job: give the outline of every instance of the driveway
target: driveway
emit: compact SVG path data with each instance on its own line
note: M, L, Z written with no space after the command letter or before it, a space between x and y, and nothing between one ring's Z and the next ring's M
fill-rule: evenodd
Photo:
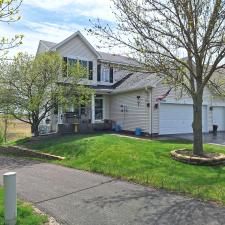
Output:
M186 197L169 193L165 191L157 190L130 183L117 180L111 178L82 171L67 168L55 165L22 159L9 158L0 156L0 176L1 174L0 184L2 184L2 174L8 171L17 171L17 185L19 197L31 202L37 207L56 218L61 224L80 225L225 225L225 208Z
M225 145L225 132L218 132L217 135L215 135L211 133L207 133L203 134L203 139L204 143L211 143L216 144ZM185 140L192 141L193 139L193 134L175 134L173 135L168 135L162 136L162 138L175 139Z

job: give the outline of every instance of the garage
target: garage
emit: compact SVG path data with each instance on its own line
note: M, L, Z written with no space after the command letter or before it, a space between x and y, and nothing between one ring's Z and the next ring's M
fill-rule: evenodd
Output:
M213 117L213 124L218 125L218 131L225 131L225 107L221 107L217 106L219 107L213 107L213 113L212 111Z
M192 133L193 112L193 108L192 105L184 104L170 104L162 103L160 104L159 123L159 133L160 135L167 134L173 134L188 133ZM202 117L203 123L203 132L208 132L207 123L207 107L203 105L203 119Z

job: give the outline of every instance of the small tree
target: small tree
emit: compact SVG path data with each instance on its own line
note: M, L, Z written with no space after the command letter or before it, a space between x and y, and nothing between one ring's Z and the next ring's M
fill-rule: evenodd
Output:
M80 84L81 79L87 76L87 71L78 64L71 65L65 64L60 56L56 53L44 53L36 56L35 58L26 54L20 54L14 58L13 62L2 66L0 78L0 103L3 109L7 110L8 113L18 119L31 125L32 134L36 136L39 135L38 127L41 121L59 104L65 106L71 104L75 105L86 104L89 102L91 91L88 87ZM62 74L63 68L66 68L67 76L63 78Z
M117 27L112 28L108 25L102 25L100 21L93 23L94 28L89 30L102 40L104 40L111 46L119 46L128 47L136 58L142 64L145 71L154 72L162 75L171 86L179 86L182 91L184 90L193 100L193 133L194 137L193 150L195 155L203 155L202 126L202 112L203 92L206 86L210 85L213 89L222 92L220 87L224 86L224 73L220 73L225 67L224 59L225 55L225 2L220 0L141 0L113 0L115 8L115 14L118 23Z

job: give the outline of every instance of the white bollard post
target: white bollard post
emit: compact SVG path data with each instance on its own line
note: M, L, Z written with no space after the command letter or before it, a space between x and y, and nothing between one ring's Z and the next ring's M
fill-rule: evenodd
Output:
M5 225L15 225L17 221L17 203L16 184L16 173L14 172L8 172L3 175L4 187L4 199L5 221Z

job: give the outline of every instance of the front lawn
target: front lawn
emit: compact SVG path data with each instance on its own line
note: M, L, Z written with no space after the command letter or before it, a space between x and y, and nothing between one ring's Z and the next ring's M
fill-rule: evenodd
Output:
M48 220L47 216L40 215L34 212L33 208L29 205L20 201L18 203L18 210L17 212L18 216L17 225L41 225L45 224ZM3 204L4 206L3 194L3 190L4 189L0 188L0 225L4 225L4 209Z
M179 141L155 141L139 140L107 134L100 135L87 135L67 136L48 139L44 139L38 142L21 142L24 146L41 151L66 157L66 161L56 162L69 167L96 172L121 178L156 187L162 187L171 190L188 193L194 196L215 200L225 203L225 166L217 167L195 166L185 164L172 160L169 155L171 150L182 148L191 148L191 144ZM205 150L225 153L225 148L211 145L205 145Z

